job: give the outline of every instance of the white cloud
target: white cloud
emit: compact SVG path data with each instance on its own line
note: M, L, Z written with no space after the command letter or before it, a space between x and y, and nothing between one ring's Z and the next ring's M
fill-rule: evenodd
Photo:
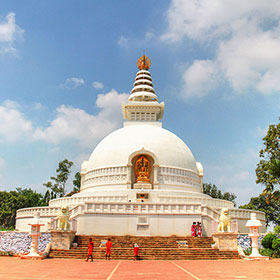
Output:
M81 146L86 148L91 147L99 140L103 138L107 134L119 127L122 121L122 115L121 104L127 100L129 95L125 93L119 93L115 90L111 90L110 92L103 94L99 94L96 101L96 105L100 110L99 114L93 115L89 114L81 109L68 106L62 105L56 109L56 115L55 119L51 121L49 126L44 128L35 126L30 120L26 119L25 115L20 111L20 107L18 103L8 100L0 105L0 142L13 142L21 139L25 139L31 141L43 141L51 143L59 144L64 141L77 141Z
M181 95L186 99L194 97L198 98L206 95L210 91L216 87L218 83L218 74L214 63L210 60L196 60L191 66L184 71L183 76L183 85Z
M94 81L92 84L92 86L96 89L103 89L104 87L103 83L102 82Z
M33 108L36 110L43 110L47 108L41 104L42 103L37 102L35 104L34 102Z
M128 45L128 39L124 36L123 35L119 38L118 43L118 45L122 47L127 47Z
M5 160L4 159L0 157L0 167L2 170L5 165Z
M245 21L249 23L255 22L254 25L267 18L267 19L271 20L279 18L280 2L276 0L261 0L249 1L237 0L233 1L215 0L173 0L170 7L167 12L167 18L169 29L162 37L162 39L172 41L177 41L186 36L192 39L204 42L210 40L208 39L224 36L228 36L230 33L242 31L239 25L241 21Z
M147 32L146 32L145 36L145 40L148 41L152 39L153 37L154 39L155 34L153 32L149 31Z
M203 0L173 0L171 5L167 13L167 18L169 26L168 30L161 38L168 42L176 42L186 37L200 43L202 47L211 44L216 48L215 56L206 60L195 61L190 67L185 69L183 73L183 81L182 88L189 87L189 93L185 96L186 98L196 96L201 97L201 89L198 85L201 83L207 87L201 86L205 94L211 90L215 84L211 78L209 84L205 83L209 77L209 72L200 70L205 74L194 78L194 80L187 76L197 71L199 65L206 62L212 65L211 73L220 73L220 77L219 81L226 81L236 93L247 93L252 90L262 94L268 94L279 92L280 88L279 80L280 72L280 38L280 2L276 0L265 1L265 0L246 1L240 0L233 1L215 0L211 1Z
M280 71L280 65L278 62L280 59L280 37L279 39L280 32L264 31L260 30L253 34L236 34L230 39L224 42L221 42L217 53L217 60L226 79L235 91L242 93L251 88L261 93L266 94L280 90L280 86L278 82Z
M137 47L139 50L139 46L141 46L142 44L143 47L149 43L152 39L156 41L155 34L153 31L147 31L142 38L128 38L122 35L118 40L118 45L125 48L132 47Z
M15 49L14 44L17 38L21 37L24 31L17 25L16 26L15 14L13 13L9 13L5 18L0 21L0 54L11 53L15 53Z
M41 140L53 143L58 143L69 140L76 140L82 147L90 147L100 139L113 130L120 126L122 118L121 105L128 98L128 94L123 93L119 94L114 89L105 94L99 94L96 103L97 107L102 110L95 116L87 113L84 110L63 105L57 108L57 117L51 122L49 127L45 128L37 128L34 135L34 139Z
M0 142L7 141L13 142L18 140L31 134L33 130L31 122L25 118L24 114L20 112L18 108L19 106L17 103L9 100L7 101L6 101L0 105Z
M65 82L59 86L62 88L69 89L71 89L69 90L75 89L81 86L86 86L85 82L83 78L73 77L71 78L67 78Z

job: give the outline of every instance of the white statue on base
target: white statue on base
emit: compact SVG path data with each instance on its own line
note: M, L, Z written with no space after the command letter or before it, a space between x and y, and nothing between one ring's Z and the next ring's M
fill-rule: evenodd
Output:
M59 221L58 228L60 230L69 230L70 228L69 220L70 216L70 214L68 206L61 206L60 209L60 211L58 215L58 223Z
M227 208L222 208L221 211L220 217L219 219L218 232L230 232L231 230L231 218L229 214L229 209Z

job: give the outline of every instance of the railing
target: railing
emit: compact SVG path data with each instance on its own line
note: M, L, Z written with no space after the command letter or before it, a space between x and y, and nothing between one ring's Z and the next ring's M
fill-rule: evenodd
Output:
M175 196L159 195L160 201L160 202L165 203L194 203L195 200L196 204L198 202L205 204L211 207L217 207L221 208L225 207L230 208L234 206L234 203L230 202L230 201L218 199L203 197L179 197Z
M231 229L230 232L238 232L238 221L237 219L233 219L232 221L231 219L230 228ZM218 231L218 229L219 221L212 221L212 225L211 227L212 233L217 233Z
M48 224L48 230L55 230L59 229L59 219L58 217L56 218L51 218L50 222ZM69 223L70 227L69 230L77 231L77 220L73 218L71 218L69 219Z
M40 213L40 217L53 217L57 216L60 209L60 207L49 207L45 206L47 207L43 207L25 208L17 210L17 218L30 217L34 217L34 214L38 212Z
M98 196L78 197L65 197L51 200L50 202L50 206L55 207L57 206L58 207L61 205L75 205L86 202L124 202L128 201L128 196L126 195L114 195L112 196Z
M233 207L233 203L229 201L225 200L209 198L201 197L193 197L195 198L189 197L171 196L165 195L159 195L159 199L160 199L159 203L166 204L189 204L198 203L205 204L211 207L223 208L224 207L230 208ZM106 202L111 203L120 202L124 203L128 201L128 195L120 195L118 196L114 195L110 196L99 196L77 197L66 197L55 199L50 201L50 206L54 207L58 207L61 205L76 205L81 203L90 202Z
M146 214L153 215L151 214L178 215L198 215L207 216L214 221L219 221L220 212L219 209L198 203L188 203L184 204L180 203L174 203L170 204L166 203L140 203L118 202L85 202L75 205L70 211L70 217L71 219L85 213L101 214ZM17 218L22 218L33 217L36 212L40 212L40 218L47 217L54 218L58 215L60 207L37 207L35 208L31 208L19 209L17 212ZM263 223L265 220L265 216L263 212L244 209L230 208L230 215L232 219L245 220L249 220L252 212L257 212L257 218Z

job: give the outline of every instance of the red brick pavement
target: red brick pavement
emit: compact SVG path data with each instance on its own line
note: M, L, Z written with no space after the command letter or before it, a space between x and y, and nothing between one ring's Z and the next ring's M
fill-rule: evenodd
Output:
M268 261L221 260L209 261L122 261L114 260L110 261L100 260L95 260L93 263L75 259L57 259L35 260L23 260L13 257L0 257L0 280L67 280L77 280L75 279L87 280L91 279L98 280L179 280L232 280L241 279L264 280L280 280L280 259L276 259Z

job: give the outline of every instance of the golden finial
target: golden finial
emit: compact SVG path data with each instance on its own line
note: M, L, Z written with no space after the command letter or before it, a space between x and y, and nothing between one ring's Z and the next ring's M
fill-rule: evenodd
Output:
M139 58L137 62L137 66L139 70L148 70L150 67L151 66L151 62L149 58L144 54L143 56Z

